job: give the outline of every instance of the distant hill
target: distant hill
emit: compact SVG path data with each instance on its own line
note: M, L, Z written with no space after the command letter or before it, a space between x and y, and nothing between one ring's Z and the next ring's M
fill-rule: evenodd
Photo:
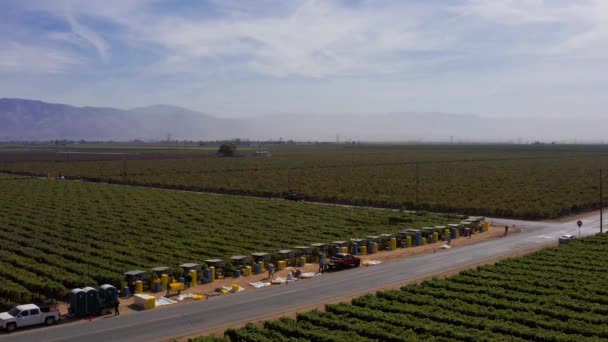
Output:
M605 128L608 120L562 120L510 118L485 118L472 115L437 113L418 113L414 112L360 115L349 114L301 115L290 114L240 118L219 118L203 113L175 106L157 105L124 110L107 107L76 107L63 104L55 104L34 100L2 98L0 102L0 140L50 140L61 139L110 140L123 141L136 139L147 140L164 140L170 135L173 140L209 140L239 138L260 139L289 139L309 141L334 141L338 135L342 140L371 141L502 141L521 142L538 140L545 141L602 141L606 139Z
M93 140L130 140L135 139L158 140L165 139L169 133L175 139L202 138L215 130L219 120L205 114L178 107L160 105L126 110L104 107L77 107L61 104L53 104L35 100L13 99L2 98L0 102L0 140L43 140L66 139L76 140L80 139Z

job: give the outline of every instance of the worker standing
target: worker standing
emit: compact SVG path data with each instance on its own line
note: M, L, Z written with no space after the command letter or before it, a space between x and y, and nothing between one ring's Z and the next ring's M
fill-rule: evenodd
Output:
M115 314L115 316L120 314L119 312L119 308L120 302L117 297L114 304Z
M507 236L509 227L510 226L506 225L505 226L504 236Z

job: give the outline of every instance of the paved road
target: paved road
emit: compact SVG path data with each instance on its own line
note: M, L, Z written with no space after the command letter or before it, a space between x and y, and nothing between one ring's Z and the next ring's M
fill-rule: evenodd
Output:
M339 298L397 285L434 273L440 273L473 265L479 262L555 241L561 234L578 234L576 220L568 222L536 222L500 219L491 219L497 225L513 224L522 228L522 232L507 237L454 248L434 253L388 262L372 267L366 267L323 275L311 280L304 280L285 286L275 286L256 290L248 289L240 293L204 301L169 306L122 316L97 318L93 322L83 321L18 331L12 334L0 333L0 341L144 341L149 342L196 334L220 326L247 321L254 321L276 313L288 312L298 308L334 301ZM595 215L583 219L582 236L599 232L599 217Z

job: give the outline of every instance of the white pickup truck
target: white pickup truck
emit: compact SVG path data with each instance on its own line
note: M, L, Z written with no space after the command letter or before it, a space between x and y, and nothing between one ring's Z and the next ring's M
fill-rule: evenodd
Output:
M0 328L5 329L9 332L11 332L18 328L41 324L52 325L61 319L59 309L55 306L39 307L34 304L26 304L17 306L7 312L0 313Z

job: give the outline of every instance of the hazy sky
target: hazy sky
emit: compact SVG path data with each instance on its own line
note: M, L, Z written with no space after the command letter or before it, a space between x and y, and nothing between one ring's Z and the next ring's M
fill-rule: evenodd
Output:
M0 97L32 98L77 105L112 106L126 108L161 103L178 105L220 116L246 116L270 113L370 113L412 111L435 111L493 116L541 117L550 118L578 117L603 118L608 103L608 0L347 0L337 1L137 0L1 0L0 5Z

